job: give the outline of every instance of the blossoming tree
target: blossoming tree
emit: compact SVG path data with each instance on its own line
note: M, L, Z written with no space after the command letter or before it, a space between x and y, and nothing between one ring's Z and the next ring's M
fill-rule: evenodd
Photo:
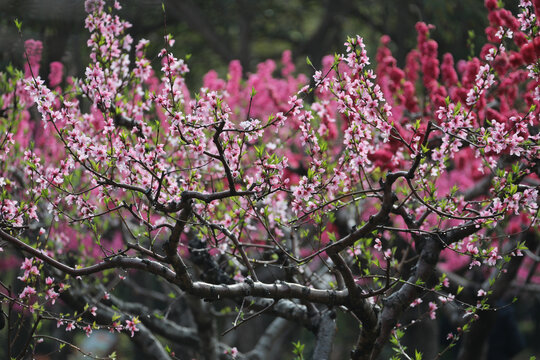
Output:
M539 104L540 40L538 34L540 3L521 0L517 16L490 0L486 0L490 24L486 31L488 42L477 57L455 63L451 53L440 58L428 24L417 23L418 45L408 56L405 68L400 70L387 45L391 39L383 37L373 71L361 37L348 38L344 54L326 57L311 79L295 74L290 52L284 52L280 77L274 77L276 63L267 60L245 79L238 61L231 63L226 81L212 71L205 75L203 88L192 94L183 82L190 68L169 50L175 40L168 34L159 54L147 54L148 40L135 42L128 34L130 24L115 15L121 5L87 0L90 62L82 79L63 79L61 63L53 63L47 80L39 76L41 42L27 40L25 72L9 68L0 78L0 231L2 268L19 270L17 279L1 278L2 324L8 335L7 357L20 358L39 352L43 343L57 342L84 351L60 336L52 336L43 329L57 328L90 336L97 328L124 333L150 358L267 359L276 350L272 343L293 323L314 333L313 359L328 359L332 353L338 311L358 322L357 340L350 352L352 359L376 359L390 342L397 356L411 356L401 338L411 324L436 319L444 310L455 328L447 335L447 345L430 354L438 358L460 341L459 359L479 359L499 302L508 292L538 281L538 197L540 166ZM264 313L273 320L261 329L250 329L258 338L248 343L233 336ZM302 346L296 344L295 353L302 359Z

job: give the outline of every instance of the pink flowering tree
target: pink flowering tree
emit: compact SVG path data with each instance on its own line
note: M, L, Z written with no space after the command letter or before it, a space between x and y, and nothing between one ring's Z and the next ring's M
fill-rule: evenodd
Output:
M352 359L375 359L382 356L437 358L459 343L459 359L480 359L501 301L540 281L538 272L540 159L539 109L540 39L538 34L540 1L521 1L518 15L501 8L495 0L485 0L489 14L488 41L477 58L455 61L451 54L438 54L432 26L417 23L418 43L401 70L388 48L389 38L383 36L373 68L360 36L347 39L343 54L326 57L311 78L295 74L290 52L284 52L279 75L272 60L259 64L256 73L244 75L239 62L231 62L226 80L211 70L203 79L204 87L194 93L184 85L189 66L169 51L175 39L168 34L159 54L148 54L148 40L130 38L129 24L118 16L120 4L87 0L90 62L82 79L64 78L62 63L52 63L48 79L39 77L41 42L25 41L25 72L9 68L0 76L0 235L1 283L2 325L7 335L6 357L20 359L39 353L47 343L59 352L66 345L95 358L70 340L75 331L91 337L96 330L121 333L133 341L147 358L264 359L280 357L279 341L290 328L304 327L313 334L309 355L298 342L292 351L288 340L283 346L300 358L329 359L338 331L335 318L339 312L355 323L356 341L347 351ZM452 323L445 345L429 348L407 343L407 330L419 323L435 327L442 314Z

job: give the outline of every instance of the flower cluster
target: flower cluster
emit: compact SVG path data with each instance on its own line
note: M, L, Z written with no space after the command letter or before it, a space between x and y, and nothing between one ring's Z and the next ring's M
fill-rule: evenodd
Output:
M493 292L483 282L468 300L445 274L435 283L436 271L472 273L478 266L489 279L502 279L506 262L523 262L523 267L509 274L537 282L533 261L521 258L529 235L538 233L540 133L539 48L537 11L531 1L521 1L517 17L493 0L484 1L489 12L488 41L477 58L455 61L451 54L439 55L437 42L430 37L433 26L417 23L417 47L409 53L404 69L390 53L390 37L382 37L373 71L361 36L346 39L344 53L324 58L311 83L306 76L296 75L290 52L284 52L280 66L270 59L258 65L256 72L245 76L238 60L230 63L226 80L211 70L203 79L203 87L194 93L187 88L188 60L175 57L170 51L175 39L166 34L164 48L151 55L148 40L140 39L132 53L133 40L127 32L131 25L112 12L122 8L116 1L110 10L103 0L85 1L91 63L80 80L64 79L62 64L53 62L47 82L38 75L42 44L34 40L26 43L27 74L0 78L6 91L0 95L2 115L0 129L0 186L0 234L3 240L32 256L20 260L22 289L11 298L24 309L46 315L64 305L56 301L64 291L88 304L82 314L57 316L57 326L84 331L88 337L101 326L137 337L148 337L135 313L128 310L117 316L116 284L108 271L128 268L163 278L170 288L206 299L257 297L302 301L307 310L338 305L356 313L368 309L382 329L393 329L399 319L388 319L388 309L421 311L433 320L450 301L473 322ZM256 275L267 273L266 266L276 267L272 289ZM103 324L102 309L114 314L110 322ZM239 350L227 346L225 351L235 358ZM43 121L32 120L34 105ZM91 278L95 272L108 272L100 279ZM424 295L430 292L437 294L429 301Z

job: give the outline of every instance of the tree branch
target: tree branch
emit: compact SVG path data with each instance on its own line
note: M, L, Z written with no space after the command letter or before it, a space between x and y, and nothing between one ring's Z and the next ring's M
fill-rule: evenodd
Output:
M285 332L290 323L285 319L278 317L271 322L266 329L264 333L259 339L253 350L246 354L250 360L262 360L269 359L271 354L272 349L275 345L276 340Z
M325 359L330 359L332 348L333 343L336 330L335 318L336 314L333 310L329 310L322 313L320 317L318 328L316 334L316 342L315 347L312 358L324 360Z

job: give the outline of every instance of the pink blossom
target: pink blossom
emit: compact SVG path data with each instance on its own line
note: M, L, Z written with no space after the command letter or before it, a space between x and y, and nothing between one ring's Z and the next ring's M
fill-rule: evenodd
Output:
M140 321L136 318L131 319L133 320L126 320L126 324L124 328L128 331L131 332L131 337L133 337L135 332L139 331L139 330L136 326Z
M63 64L60 62L54 61L56 62L51 62L50 67L49 80L49 84L52 88L60 84L62 80L63 72Z
M32 295L36 294L36 289L30 286L26 286L20 294L19 297L21 299L28 297Z
M451 294L449 294L445 296L439 296L438 298L441 302L443 304L447 304L445 303L450 302L454 300L455 299L455 295Z
M445 277L443 281L443 286L445 287L449 287L450 283L449 279L447 278L449 277Z
M51 289L46 290L45 294L45 298L47 299L51 299L52 300L51 303L52 304L54 305L57 298L59 297L59 292L58 294L55 290L51 288Z
M380 251L382 251L382 244L380 239L376 238L375 240L375 244L374 246L375 250Z
M67 325L65 330L68 331L68 332L73 330L74 328L75 330L75 323L73 321L69 321L68 323L67 321Z
M87 337L91 337L90 336L92 332L92 328L91 325L86 325L88 326L83 327L83 329L85 332Z
M32 77L38 77L39 75L40 62L42 53L42 42L37 40L31 39L25 40L25 50L27 58L27 63L25 63L25 78Z
M490 251L489 256L485 261L489 266L495 266L498 260L502 259L503 258L499 255L498 254L498 250L499 249L495 248L494 249Z
M437 305L433 302L429 302L429 315L431 319L435 319L436 317L436 310L438 309Z
M115 329L119 334L122 331L123 327L119 322L113 322L109 330L112 333L114 333Z

